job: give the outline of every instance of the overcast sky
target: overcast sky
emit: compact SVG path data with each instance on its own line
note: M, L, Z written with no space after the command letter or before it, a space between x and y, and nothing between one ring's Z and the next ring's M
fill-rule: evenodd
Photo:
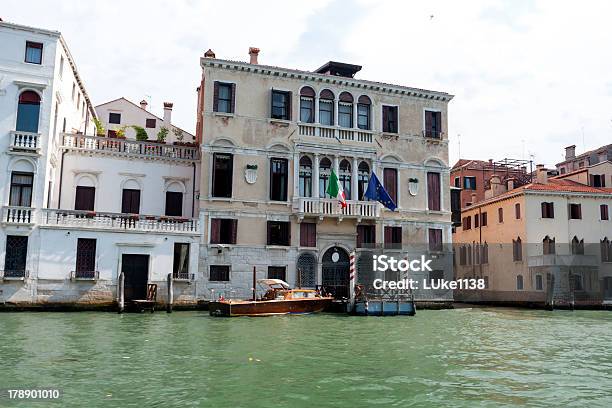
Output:
M456 96L449 106L451 166L458 157L485 159L527 158L533 153L535 162L553 165L563 158L565 145L577 144L577 153L612 142L612 2L580 1L406 1L342 0L276 1L84 1L2 0L0 16L6 21L61 31L66 39L94 105L122 96L135 102L148 98L152 112L162 115L162 101L174 101L173 122L191 132L195 129L196 90L201 73L198 58L210 47L218 58L248 60L248 46L261 47L259 63L311 70L331 59L363 65L359 78L448 92Z

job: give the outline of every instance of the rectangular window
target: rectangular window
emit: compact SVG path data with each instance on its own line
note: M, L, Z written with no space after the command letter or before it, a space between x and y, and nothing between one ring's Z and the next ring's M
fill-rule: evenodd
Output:
M210 272L209 281L230 281L230 265L210 265Z
M515 217L516 219L520 219L521 217L521 212L520 203L516 203L515 206Z
M267 221L267 245L290 246L290 222L272 221Z
M139 214L140 210L140 190L136 189L123 189L122 194L122 208L121 212L125 214Z
M121 113L117 113L111 112L110 114L109 112L109 117L108 122L111 124L120 124L121 122Z
M569 219L582 219L581 210L581 204L569 204L569 212L568 210L569 215Z
M174 246L173 271L173 277L177 279L189 279L189 253L190 243L175 243Z
M383 172L383 181L384 187L393 201L397 204L397 169L393 168L385 168Z
M42 58L43 44L35 42L28 41L26 42L25 59L25 63L42 64Z
M442 244L442 230L440 229L431 229L431 227L428 231L428 235L429 249L431 251L442 251L443 247Z
M481 215L481 227L483 227L487 226L488 222L488 217L487 212L482 212Z
M600 187L605 187L605 175L590 175L591 186L602 188Z
M319 104L319 121L321 125L332 126L334 124L333 105L333 101L320 99Z
M428 201L428 210L439 211L441 210L441 189L440 174L435 172L428 172L427 175Z
M78 238L77 245L75 276L78 278L87 278L91 279L95 278L96 246L96 239L82 238Z
M168 191L166 192L165 209L165 216L176 216L181 217L183 214L183 193L179 192L175 192Z
M535 286L536 290L543 290L543 276L539 274L536 274L535 277Z
M359 248L370 248L374 247L376 241L375 232L375 225L357 225L357 239L356 246Z
M554 203L552 202L542 202L541 204L541 208L542 218L554 218Z
M503 223L504 219L504 215L503 208L498 208L498 221L499 223Z
M603 204L601 205L600 206L600 216L601 220L609 220L609 209L608 205Z
M94 211L95 195L95 187L78 186L76 187L75 202L75 210L88 211Z
M464 182L463 189L466 190L476 190L476 177L474 176L464 176Z
M291 120L291 92L285 91L272 90L271 98L272 102L271 111L271 118L276 119L287 120Z
M462 229L465 230L470 230L471 228L471 216L467 216L463 218L462 223Z
M234 113L235 107L235 84L225 83L214 81L214 90L213 111L217 112L228 113Z
M316 223L312 223L302 222L300 225L300 246L307 247L316 247Z
M9 201L9 205L11 206L30 207L31 205L33 182L33 174L31 173L11 172L11 181Z
M385 248L390 248L401 249L402 245L402 226L384 226L384 240Z
M287 201L288 171L288 163L287 159L273 158L270 161L270 200L279 201Z
M210 244L236 244L237 236L237 219L227 219L211 218L211 229Z
M338 105L338 124L340 127L349 128L353 127L353 105L349 103L345 103L339 102Z
M5 254L4 277L24 277L25 275L27 255L28 240L28 236L17 236L7 235Z
M523 290L524 288L523 281L523 277L522 275L518 275L516 278L516 286L517 290Z
M364 130L370 130L370 105L364 104L358 104L357 106L358 120L358 128Z
M441 126L441 112L425 111L425 123L424 136L431 138L441 138L442 129Z
M313 98L307 97L300 97L300 121L306 123L314 123L314 102Z
M279 279L285 281L286 281L286 267L282 266L268 266L268 279Z
M214 153L213 158L213 165L212 184L213 182L212 193L212 197L221 197L230 198L232 194L233 157L231 154L218 153Z
M480 219L478 214L475 214L474 217L474 228L478 228L479 227L479 223Z
M459 177L455 177L454 180L454 186L458 188L461 188L461 178Z
M152 118L147 118L146 120L145 127L148 128L155 128L156 126L156 119Z
M398 133L398 108L395 106L382 106L383 128L383 132L390 133Z

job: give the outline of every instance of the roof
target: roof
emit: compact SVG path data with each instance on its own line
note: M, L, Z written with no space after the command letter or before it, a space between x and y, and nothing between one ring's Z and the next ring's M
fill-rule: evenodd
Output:
M597 152L604 150L612 151L612 144L607 144L609 145L604 145L594 149L585 152L570 159L565 160L556 164L557 167L565 163L574 161L582 159L588 157L594 153Z
M388 91L394 93L404 93L418 97L424 97L430 99L441 99L445 101L449 101L455 96L445 92L429 90L381 82L350 78L321 74L316 72L259 64L252 64L242 61L218 59L217 58L201 57L201 65L216 66L226 68L234 68L243 71L249 71L265 73L264 71L273 71L287 75L286 74L309 78L313 80L330 82L331 81L336 81L349 83L354 82L358 83L358 87L365 88L369 87L374 88L382 88L381 91Z
M113 100L100 104L95 107L96 109L102 106L115 102L122 100L123 100L129 103L135 107L160 120L163 121L163 119L149 111L145 109L144 109L140 106L124 97L120 97ZM191 136L195 136L194 135L177 126L173 124L171 124L171 126L182 131L183 132Z
M362 66L352 64L330 61L321 66L313 72L324 74L337 75L345 77L353 78L355 74L361 70Z

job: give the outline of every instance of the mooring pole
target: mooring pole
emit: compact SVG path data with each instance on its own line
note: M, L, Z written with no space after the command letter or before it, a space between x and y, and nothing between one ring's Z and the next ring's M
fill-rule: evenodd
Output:
M252 285L253 283L252 292L252 300L255 301L256 299L256 268L254 265L253 270L253 280Z
M168 290L167 299L167 313L172 313L173 297L173 278L172 273L168 273L167 280L167 292Z
M122 271L119 276L118 289L118 305L119 303L118 313L123 313L124 309L124 274Z

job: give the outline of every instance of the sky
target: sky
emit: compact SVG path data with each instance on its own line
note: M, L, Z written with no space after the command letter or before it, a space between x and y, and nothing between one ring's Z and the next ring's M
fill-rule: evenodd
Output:
M459 158L485 159L520 158L551 166L564 159L564 146L575 144L578 153L612 142L612 23L612 1L471 0L467 1L441 0L413 1L376 0L242 1L150 0L146 1L2 0L0 16L5 21L61 31L67 42L94 105L123 96L135 102L146 99L152 112L161 115L163 101L174 102L173 123L191 132L195 129L196 91L201 75L199 59L208 48L212 49L218 58L248 61L248 46L260 47L259 63L313 71L329 59L362 65L358 78L447 92L455 95L449 106L450 166Z

